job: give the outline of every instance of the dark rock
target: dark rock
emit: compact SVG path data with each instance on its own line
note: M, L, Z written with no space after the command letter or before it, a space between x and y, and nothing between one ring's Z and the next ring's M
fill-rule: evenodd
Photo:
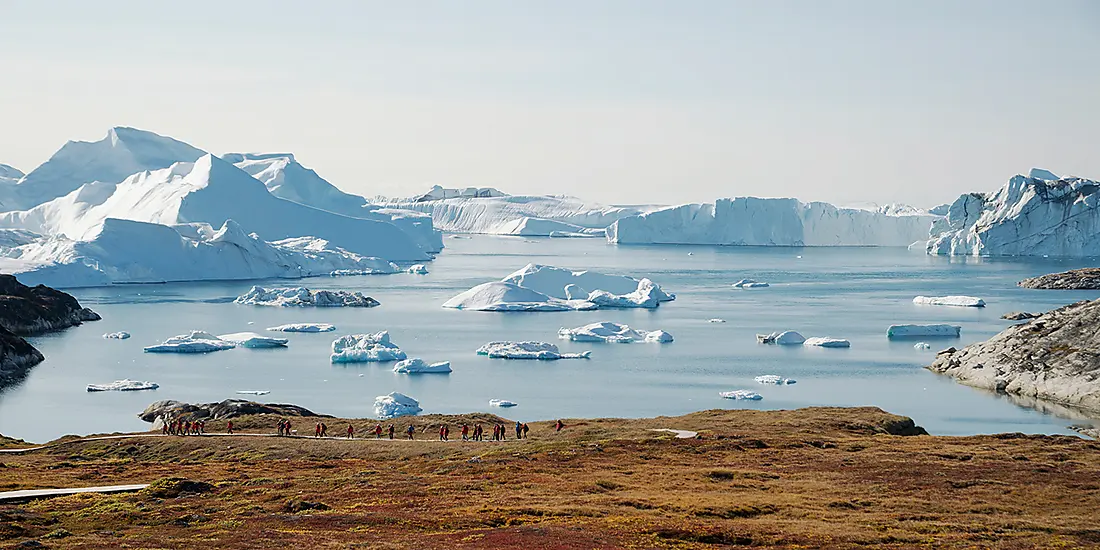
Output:
M285 504L284 509L286 512L295 513L313 510L327 510L331 508L324 503L299 500L290 500Z
M44 360L44 356L22 337L14 334L0 325L0 389L16 384L26 377L31 368Z
M262 404L251 401L238 399L229 399L218 403L196 404L190 404L172 400L157 401L148 406L138 417L147 422L153 422L158 418L181 418L186 420L201 419L224 419L257 414L271 414L284 416L333 418L332 416L315 413L303 407L290 404Z
M1037 318L1041 316L1041 313L1017 312L1011 312L1005 314L1001 317L1002 319L1016 321L1027 320Z
M1064 272L1049 274L1020 281L1017 286L1032 289L1071 290L1100 290L1100 268L1084 268Z

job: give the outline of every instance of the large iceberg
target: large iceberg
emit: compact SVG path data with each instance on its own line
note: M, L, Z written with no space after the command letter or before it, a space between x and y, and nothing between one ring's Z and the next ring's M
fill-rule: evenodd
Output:
M333 341L331 347L330 362L335 363L378 362L399 361L407 359L407 355L395 344L391 342L388 331L383 331L371 334L356 334L344 336Z
M445 303L444 307L485 311L558 311L594 309L598 307L624 308L629 307L655 308L662 302L674 299L674 295L665 292L648 278L639 279L618 275L607 275L590 271L576 271L547 265L529 264L499 281L484 283L457 296Z
M590 357L590 351L578 353L561 353L556 345L551 343L527 341L521 342L502 341L486 343L475 352L480 355L485 355L491 358L541 360L577 359Z
M993 194L971 193L962 195L951 205L946 217L932 225L926 249L929 254L999 256L1007 255L1080 257L1100 255L1100 201L1100 182L1076 177L1059 177L1048 171L1034 168L1028 176L1016 175Z
M618 343L651 342L663 343L672 341L672 336L663 330L651 331L640 331L631 328L627 325L610 322L597 322L573 329L561 328L558 333L560 338L578 342L605 342Z
M608 239L611 243L630 244L682 244L812 246L906 246L925 237L931 222L938 217L923 211L912 209L869 210L838 207L822 202L803 203L795 199L742 197L733 199L720 199L712 203L675 206L619 219L607 229Z
M283 307L375 307L381 304L378 301L359 292L353 292L338 290L319 290L315 291L301 287L290 288L284 287L266 289L265 287L253 286L249 291L235 299L233 303L252 305Z
M651 281L643 286L644 278L640 280L632 277L621 275L609 275L587 270L577 271L553 266L530 263L524 267L503 278L503 282L508 282L543 293L549 296L561 299L572 299L587 298L591 292L600 291L614 295L626 295L631 293L644 291L652 295L653 299L660 302L673 300L675 296L665 292Z
M157 383L125 379L105 384L87 384L87 392L118 391L133 391L154 390L160 387Z
M236 347L234 343L223 340L218 337L203 331L193 330L187 334L172 337L157 345L145 347L143 351L151 353L204 353L227 350Z
M414 415L418 414L422 411L418 401L408 396L398 392L389 393L391 394L376 397L374 404L374 413L380 419L385 420L403 416Z
M249 348L265 348L286 347L288 343L288 339L268 337L252 332L242 332L220 335L219 334L218 338L225 341L230 342L238 346Z
M888 327L887 334L888 338L894 339L917 338L928 338L932 337L945 338L959 338L961 331L961 327L956 325L936 324L923 325L913 324L905 324L903 325L892 325Z
M558 299L528 288L522 287L513 283L496 281L478 285L452 298L443 304L443 307L479 311L567 311L596 309L596 305L585 300L574 300Z
M967 296L946 296L940 297L918 296L913 299L913 304L924 305L955 306L956 307L985 307L985 301L979 298Z
M449 361L438 362L429 364L418 357L400 361L394 365L393 372L403 374L436 373L452 373Z
M731 391L719 392L719 394L722 398L734 400L761 400L762 396L755 392L748 390L740 389Z
M268 331L287 332L297 332L312 333L336 331L335 325L324 323L291 323L267 328Z

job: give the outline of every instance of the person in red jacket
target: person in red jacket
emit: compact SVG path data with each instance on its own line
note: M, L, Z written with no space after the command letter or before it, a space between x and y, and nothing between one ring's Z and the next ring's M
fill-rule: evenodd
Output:
M351 440L354 436L354 427L349 423L347 430L347 438Z
M464 423L461 428L461 436L463 441L468 441L469 428L467 424Z
M374 432L376 436L376 439L381 439L383 431L383 430L380 424L376 424L376 427L374 428Z
M227 423L227 433L229 434L233 434L233 424L232 420L228 420Z

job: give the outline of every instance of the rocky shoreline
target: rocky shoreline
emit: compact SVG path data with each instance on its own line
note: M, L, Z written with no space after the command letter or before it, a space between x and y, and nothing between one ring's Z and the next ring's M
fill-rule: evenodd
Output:
M1100 290L1100 268L1083 268L1059 273L1049 274L1023 280L1018 283L1020 287L1032 289L1061 290Z

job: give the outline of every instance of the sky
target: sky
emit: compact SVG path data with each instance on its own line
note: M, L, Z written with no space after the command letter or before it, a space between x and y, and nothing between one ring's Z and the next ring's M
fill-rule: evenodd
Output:
M363 195L409 196L437 183L448 187L493 186L514 194L569 194L612 204L672 204L738 196L787 196L840 203L901 202L930 207L971 191L990 191L1034 166L1100 180L1100 3L1090 0L834 1L580 1L376 2L367 0L190 2L0 0L0 161L29 172L68 140L98 140L113 126L132 126L174 137L210 152L294 152L298 160L339 187Z

